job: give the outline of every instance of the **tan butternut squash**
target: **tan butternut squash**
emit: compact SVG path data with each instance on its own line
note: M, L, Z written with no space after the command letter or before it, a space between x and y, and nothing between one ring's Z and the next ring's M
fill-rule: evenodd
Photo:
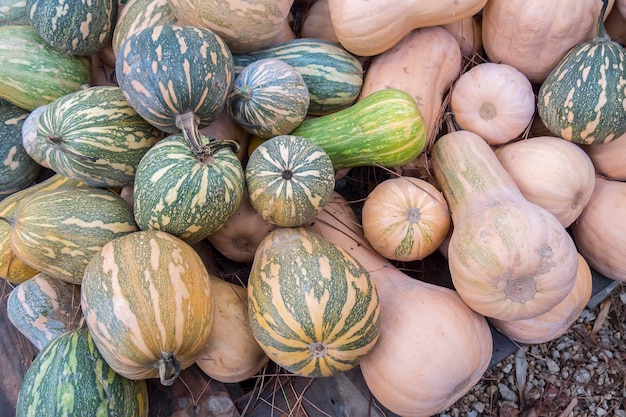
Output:
M611 179L621 181L626 181L626 134L625 134L607 143L591 145L580 145L590 158L597 172Z
M468 16L468 17L454 22L442 25L442 27L453 35L459 44L462 54L466 58L471 59L482 52L482 26L481 19L476 16Z
M328 0L316 0L307 10L302 22L300 29L300 37L305 38L311 38L322 39L334 42L338 42L337 36L335 34L332 25L328 3Z

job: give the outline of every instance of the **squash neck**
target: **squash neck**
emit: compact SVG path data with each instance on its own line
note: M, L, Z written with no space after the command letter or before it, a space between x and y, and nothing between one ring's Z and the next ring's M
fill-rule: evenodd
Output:
M608 0L602 0L602 5L601 10L598 18L597 25L597 34L595 40L595 42L603 43L612 41L611 37L607 34L606 29L604 24L604 20L606 12L608 5Z

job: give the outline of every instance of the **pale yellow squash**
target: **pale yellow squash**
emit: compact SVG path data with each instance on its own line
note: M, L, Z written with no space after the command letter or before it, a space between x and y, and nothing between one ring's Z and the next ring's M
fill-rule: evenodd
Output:
M591 159L596 170L601 174L611 179L622 181L626 181L626 134L625 134L607 143L592 145L580 145Z

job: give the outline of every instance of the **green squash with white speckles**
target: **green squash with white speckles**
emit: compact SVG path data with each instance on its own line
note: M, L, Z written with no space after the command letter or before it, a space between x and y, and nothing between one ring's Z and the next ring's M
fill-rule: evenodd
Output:
M598 33L595 39L573 47L548 76L542 85L538 94L537 110L542 121L551 132L564 139L580 144L600 144L609 142L626 133L626 52L620 44L611 40L605 29L603 20L608 0L603 0L603 7L597 22Z
M119 375L108 365L98 350L87 327L83 327L59 336L39 352L25 374L18 396L16 408L16 417L29 417L52 416L59 417L88 416L148 417L149 402L147 384L145 380L130 380Z

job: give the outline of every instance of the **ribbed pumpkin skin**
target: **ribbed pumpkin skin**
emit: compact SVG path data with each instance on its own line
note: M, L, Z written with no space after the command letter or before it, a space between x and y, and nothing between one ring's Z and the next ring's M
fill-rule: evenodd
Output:
M77 329L82 315L80 307L80 286L52 277L44 273L39 273L17 286L12 290L7 299L7 316L13 325L30 341L40 350L46 346L59 336L67 332Z
M235 79L233 89L226 101L226 109L230 118L250 133L265 139L280 135L287 134L299 125L306 117L310 101L308 89L302 76L293 67L281 60L266 58L249 64Z
M317 215L323 208L334 189L335 181L335 172L329 156L322 148L305 138L289 135L280 135L267 140L256 148L250 156L245 171L247 188L252 206L267 222L284 227L293 227L302 225Z
M233 65L232 54L222 39L207 29L188 26L166 25L158 25L137 30L125 40L116 57L116 74L119 85L128 101L135 110L150 123L165 132L172 133L179 131L176 122L177 116L186 113L192 113L199 121L200 125L205 125L217 119L225 105L226 97L232 87L233 77Z
M234 53L233 57L236 74L240 74L245 67L257 60L268 58L278 59L290 65L301 74L309 90L310 100L308 115L324 115L347 107L354 103L358 97L363 83L363 68L361 62L338 44L320 39L302 38L290 40L249 53Z
M123 417L148 417L149 400L146 381L133 381L116 374L107 364L98 350L87 328L83 326L77 330L63 334L39 352L26 373L19 393L16 408L16 417L54 416L65 417L84 415L98 416L111 415Z
M133 184L137 166L144 155L155 143L163 137L163 132L151 125L134 110L125 98L119 87L109 86L97 86L70 93L51 102L41 114L38 120L37 135L35 147L44 150L41 155L46 165L56 172L83 182L95 187L121 187Z
M378 294L367 272L359 262L342 249L317 235L302 228L278 228L268 234L258 247L248 281L248 307L253 334L267 355L276 363L294 374L310 377L325 377L349 370L358 364L359 360L373 349L380 331L379 319L380 309Z
M65 2L60 0L26 0L26 7L30 24L43 39L60 52L69 55L88 56L96 53L110 42L112 36L118 10L118 0L98 0Z
M12 220L10 235L11 246L17 257L32 267L60 279L80 285L86 264L102 246L112 239L138 230L131 207L117 194L106 189L91 187L65 187L54 190L40 191L21 201Z
M213 150L212 155L204 161L193 153L182 134L175 134L163 139L149 150L139 164L136 174L134 188L134 213L137 224L141 230L162 230L178 237L191 244L198 242L216 230L237 210L242 198L245 181L244 171L240 161L230 147L226 145ZM208 137L200 135L208 141Z
M201 353L207 342L213 321L214 305L209 275L200 258L193 248L174 236L160 231L140 231L109 241L92 259L86 268L81 290L81 304L87 325L92 333L95 343L109 365L120 374L131 379L139 379L159 377L158 364L164 354L171 354L177 359L181 370L191 366Z
M91 80L91 62L87 57L68 56L58 51L46 43L34 30L30 25L12 25L0 27L0 88L0 97L23 109L30 111L55 99L69 93L79 90L83 84L88 84ZM40 69L46 67L46 72Z

